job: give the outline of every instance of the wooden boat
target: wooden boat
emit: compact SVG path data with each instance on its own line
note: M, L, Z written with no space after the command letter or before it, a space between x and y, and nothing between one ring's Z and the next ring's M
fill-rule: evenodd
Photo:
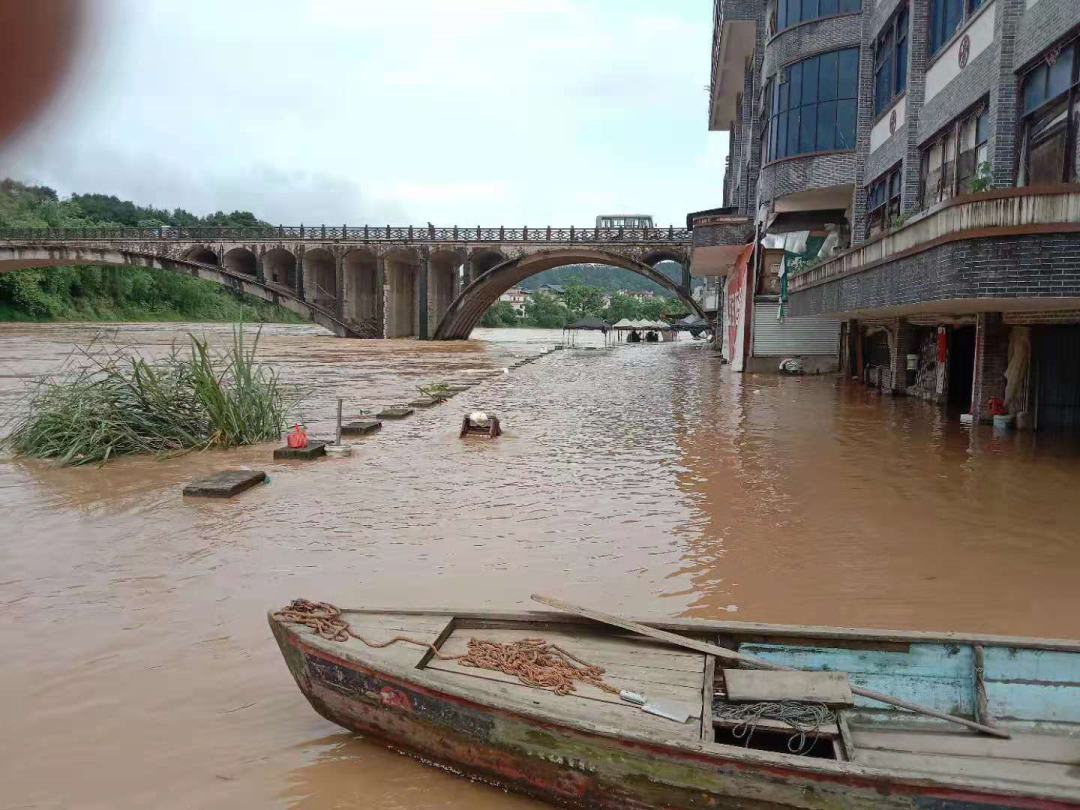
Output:
M725 672L735 666L724 659L625 632L561 612L500 612L358 609L341 613L356 634L380 643L400 635L429 641L444 655L462 653L471 637L508 642L537 636L605 669L604 680L615 687L692 706L698 716L685 724L652 715L610 693L582 683L566 697L522 684L515 676L438 659L429 649L401 642L377 649L355 639L327 640L308 627L270 616L270 625L298 686L318 713L345 728L381 739L397 749L477 779L559 805L580 808L781 808L885 810L969 810L1080 807L1080 642L925 632L906 632L686 620L648 621L649 626L805 670L847 673L852 683L1009 731L1011 739L997 739L944 721L857 698L808 734L803 755L790 753L796 732L780 720L762 719L751 727L732 717Z

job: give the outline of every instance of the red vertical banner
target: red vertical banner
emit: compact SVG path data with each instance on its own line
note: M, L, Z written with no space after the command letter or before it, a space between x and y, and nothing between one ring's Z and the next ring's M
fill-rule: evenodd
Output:
M749 300L748 283L750 268L749 261L753 251L753 244L749 244L743 249L725 283L725 308L724 312L726 332L723 348L723 356L731 365L734 371L743 371L746 348L746 337L748 325Z

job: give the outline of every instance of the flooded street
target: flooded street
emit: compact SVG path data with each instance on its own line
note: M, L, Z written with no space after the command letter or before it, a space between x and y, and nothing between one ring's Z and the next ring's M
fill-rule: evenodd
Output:
M456 606L529 609L536 591L624 614L1080 637L1078 449L1047 436L969 431L924 402L880 397L830 377L787 378L733 374L697 342L555 352L506 374L492 375L450 402L357 441L350 459L272 463L269 445L167 460L123 459L102 468L62 469L0 457L0 646L5 652L0 674L0 808L263 808L482 809L542 806L453 776L346 733L315 714L296 687L267 628L265 612L301 595L342 605ZM259 352L286 379L312 392L303 411L314 436L331 434L336 397L346 398L346 416L413 398L422 384L486 374L547 350L561 338L557 330L478 330L468 343L337 340L312 327L275 326L264 329ZM101 329L95 325L0 325L0 422L18 413L28 377L52 369ZM183 501L179 488L198 473L245 465L266 469L270 482L228 502ZM112 340L162 353L185 334L183 325L139 324L114 328ZM506 435L497 441L459 441L462 413L477 408L498 412ZM198 327L216 341L229 340L229 327Z

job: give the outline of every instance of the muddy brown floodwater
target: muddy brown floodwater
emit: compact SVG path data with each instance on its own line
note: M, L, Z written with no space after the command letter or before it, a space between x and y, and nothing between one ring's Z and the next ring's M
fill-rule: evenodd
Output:
M693 342L557 352L487 381L448 403L361 441L352 458L296 465L271 462L269 445L171 460L123 459L100 469L63 469L0 457L0 808L452 808L460 810L541 806L423 765L321 720L298 693L266 625L265 612L299 595L349 605L529 607L528 594L541 590L611 611L637 614L1077 637L1080 633L1078 455L1076 447L1023 435L997 439L989 429L967 430L920 401L880 398L832 379L734 375ZM550 347L559 333L517 330L479 332L469 343L339 341L308 327L272 327L262 335L263 356L290 380L316 389L306 412L316 434L329 430L337 395L352 409L401 401L424 382L489 372ZM54 367L97 327L0 325L0 419L19 413L24 378ZM235 465L265 466L271 482L230 502L184 502L179 488L198 473ZM498 411L507 434L496 442L458 440L461 413L476 406ZM162 352L186 329L172 324L117 327L112 338ZM204 327L215 340L228 339L228 328Z

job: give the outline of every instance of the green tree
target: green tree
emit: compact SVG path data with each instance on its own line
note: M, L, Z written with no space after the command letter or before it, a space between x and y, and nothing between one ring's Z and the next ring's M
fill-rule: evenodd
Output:
M562 328L571 320L566 306L556 297L545 292L540 292L531 294L525 305L525 324L543 328Z
M505 301L496 301L493 305L486 310L482 316L480 325L486 327L510 327L517 326L519 322L519 317L517 312L509 302Z
M568 282L565 286L562 300L566 308L575 319L587 316L600 316L604 314L605 304L603 291L598 288L586 285L577 280Z
M641 306L638 299L621 293L616 293L612 295L606 311L605 317L609 322L614 323L624 319L637 320L641 318Z
M647 320L661 320L665 318L666 313L684 309L684 305L669 298L658 297L656 298L646 299L640 302L641 317Z

